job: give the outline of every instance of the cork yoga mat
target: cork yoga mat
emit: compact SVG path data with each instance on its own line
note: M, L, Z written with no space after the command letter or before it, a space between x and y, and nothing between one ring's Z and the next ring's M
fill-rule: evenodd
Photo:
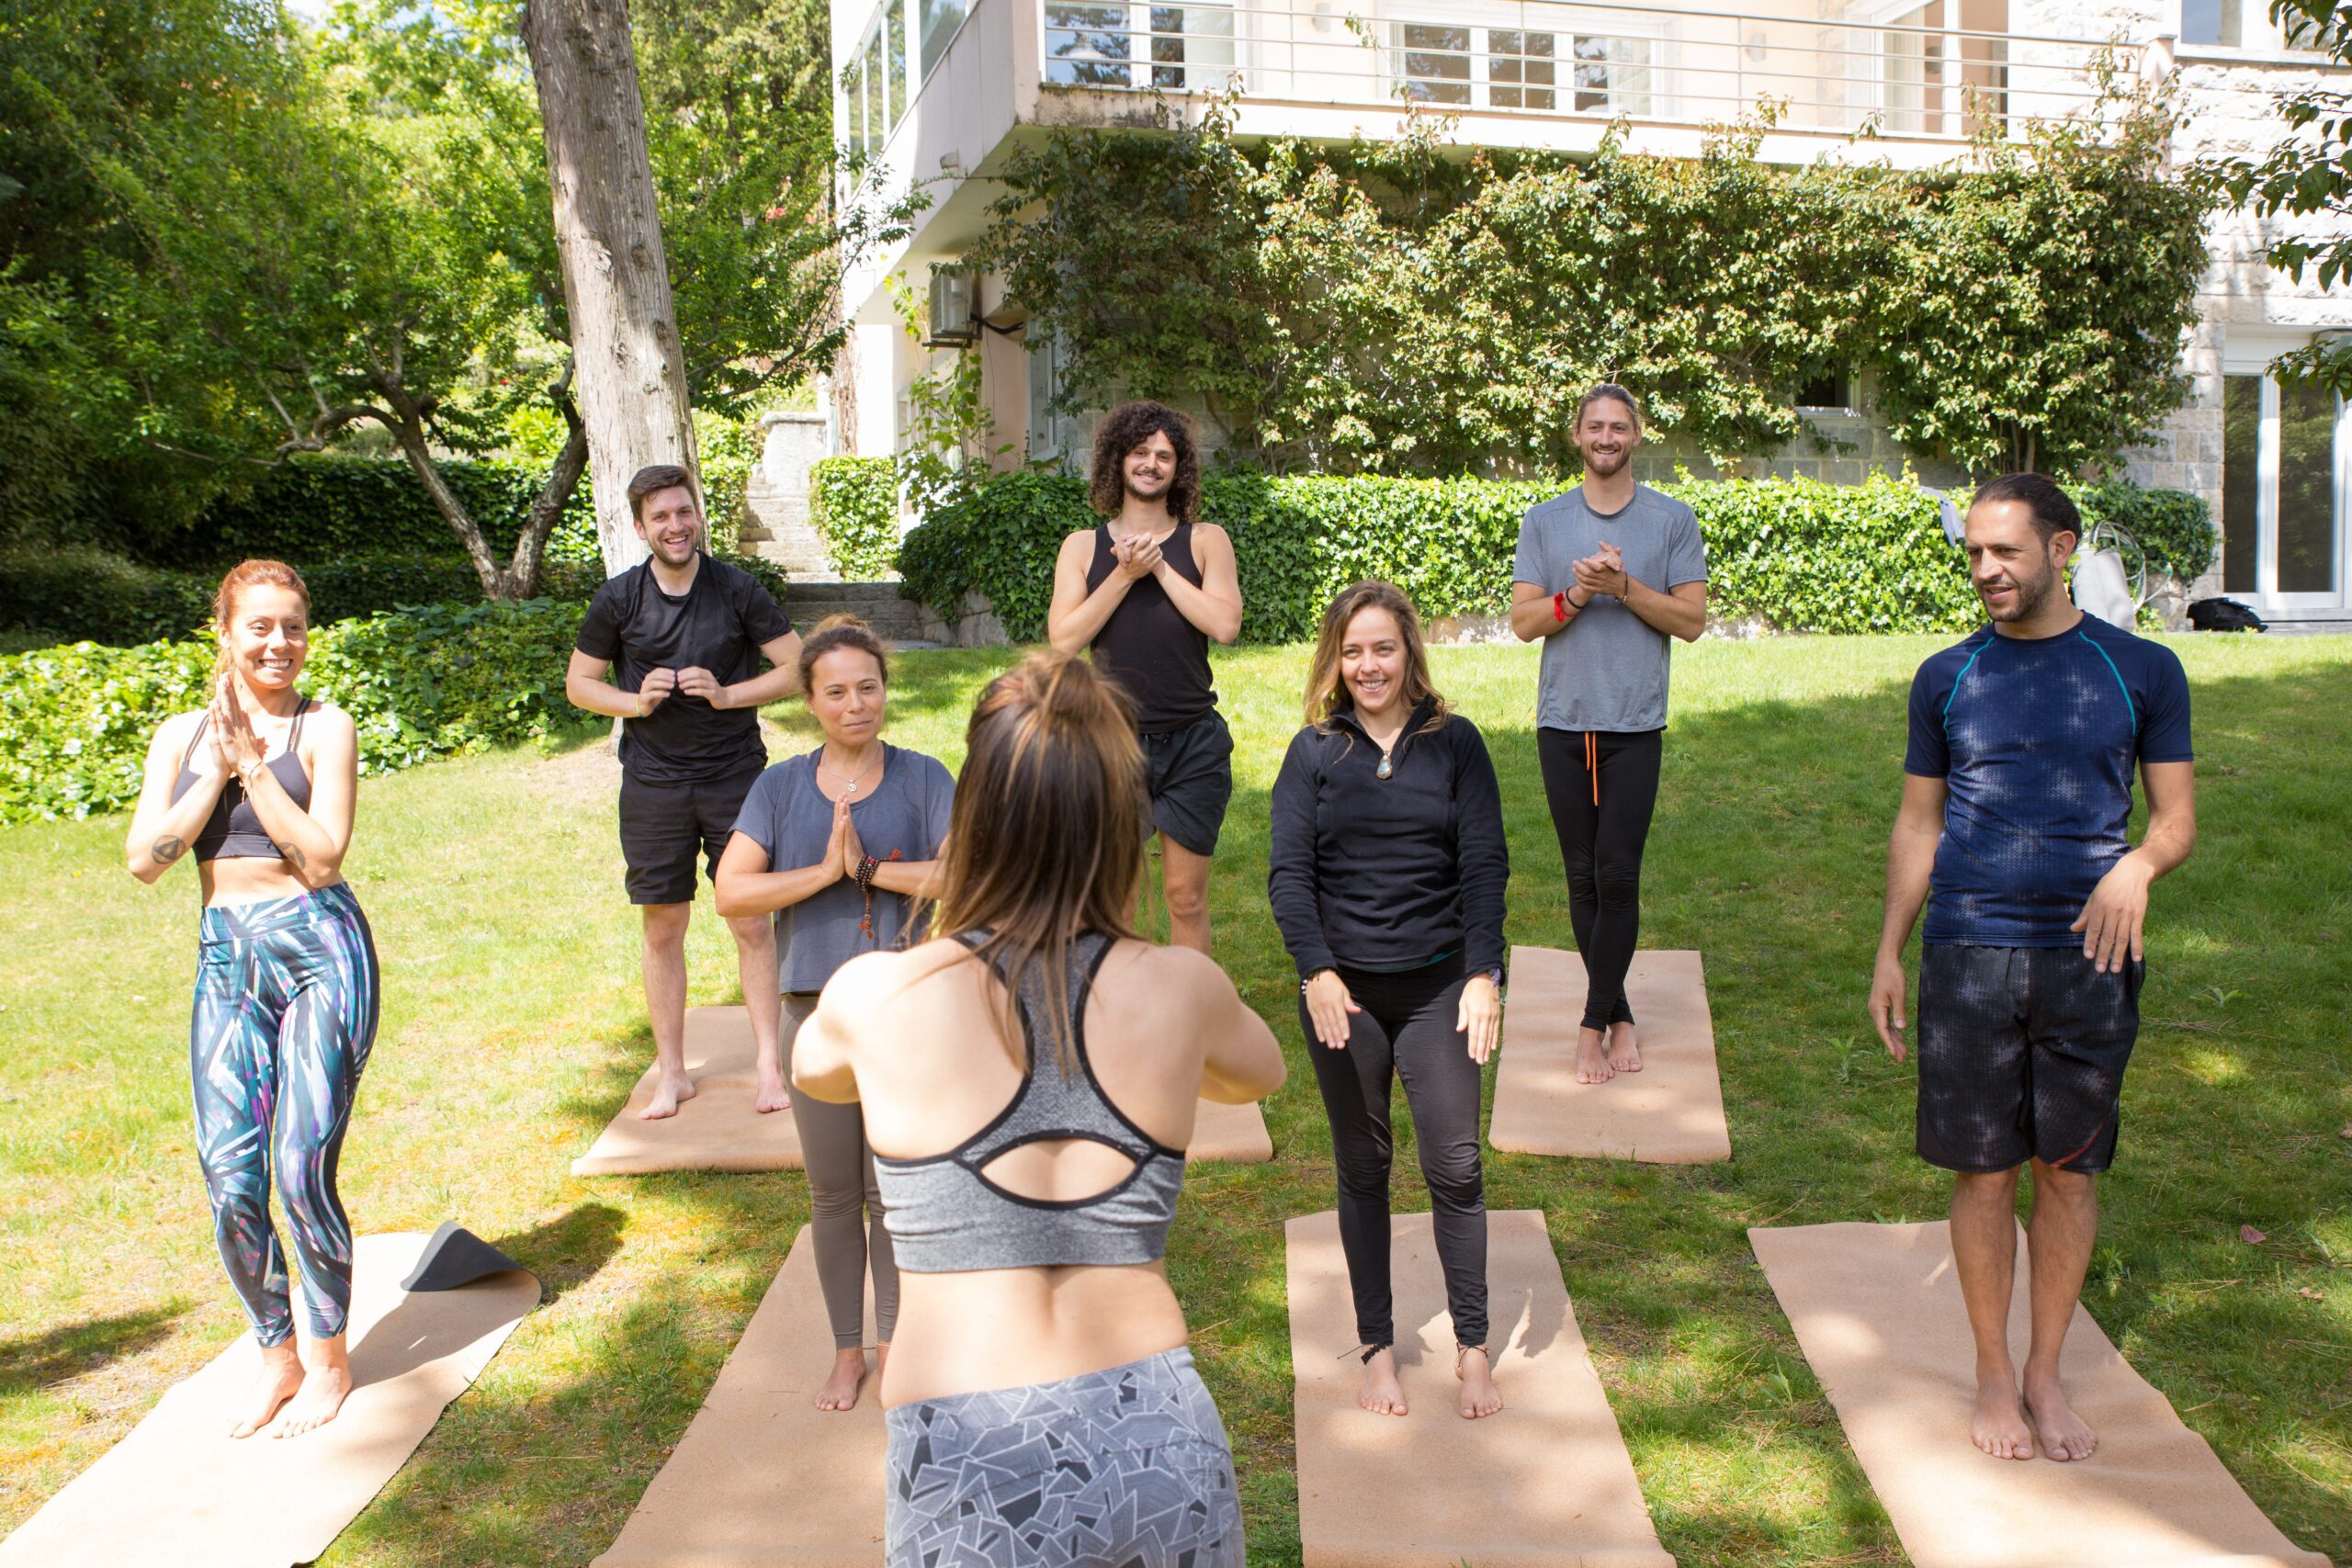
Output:
M1627 997L1636 1021L1645 1068L1596 1085L1576 1082L1576 1049L1586 993L1585 966L1575 953L1525 946L1513 948L1489 1132L1491 1145L1501 1151L1674 1164L1727 1161L1731 1154L1702 964L1696 951L1638 951L1627 976Z
M537 1280L524 1270L503 1271L449 1291L409 1292L400 1287L429 1240L424 1234L363 1235L356 1244L350 1342L356 1387L334 1421L298 1438L227 1438L226 1425L260 1367L258 1348L249 1333L169 1392L130 1433L0 1544L4 1568L119 1568L125 1564L172 1564L174 1568L282 1568L316 1560L399 1470L450 1404L475 1379L540 1295Z
M2184 1425L2165 1398L2128 1365L2087 1313L2076 1306L2062 1359L2062 1376L2075 1408L2099 1433L2099 1450L2086 1461L1996 1460L1973 1448L1968 1433L1974 1390L1973 1345L1944 1222L1906 1224L1843 1224L1750 1230L1750 1241L1809 1363L1825 1386L1860 1462L1917 1568L2076 1568L2085 1563L2132 1564L2134 1568L2328 1568L2325 1557L2298 1550L2253 1504L2205 1441ZM2021 1237L2009 1329L2014 1356L2022 1364L2029 1337L2027 1258Z
M658 1076L649 1065L625 1106L571 1168L574 1176L639 1174L676 1170L756 1172L802 1168L803 1159L793 1118L788 1111L763 1114L756 1110L755 1047L746 1010L740 1007L694 1007L686 1010L684 1056L697 1092L673 1117L648 1122L638 1115L654 1093ZM1192 1159L1229 1163L1271 1162L1274 1151L1259 1105L1230 1106L1202 1100L1188 1156Z
M571 1168L574 1176L639 1174L677 1170L759 1172L802 1168L803 1160L794 1120L788 1110L763 1114L756 1111L755 1048L747 1010L737 1007L691 1007L685 1011L684 1058L697 1092L673 1116L657 1121L641 1120L639 1113L651 1099L659 1079L650 1064L620 1111Z
M886 1431L876 1380L869 1377L856 1407L847 1412L818 1412L814 1393L831 1369L834 1345L820 1292L812 1233L805 1225L705 1402L615 1541L591 1568L876 1568L883 1551ZM864 1321L874 1322L869 1298Z
M1411 1414L1401 1418L1367 1413L1355 1403L1362 1367L1353 1354L1355 1318L1335 1213L1326 1212L1287 1222L1287 1269L1301 1542L1306 1568L1421 1568L1466 1561L1479 1568L1673 1568L1674 1560L1659 1544L1604 1391L1591 1365L1542 1216L1532 1210L1490 1213L1487 1278L1495 1376L1506 1407L1491 1417L1467 1422L1457 1414L1453 1338L1429 1214L1394 1215L1392 1263L1399 1371Z

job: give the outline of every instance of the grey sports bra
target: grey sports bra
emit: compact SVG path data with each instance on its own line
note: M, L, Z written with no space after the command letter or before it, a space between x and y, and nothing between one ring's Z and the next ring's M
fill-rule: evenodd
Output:
M195 859L201 863L226 858L282 858L282 852L267 834L237 779L231 777L193 845ZM297 808L309 809L311 784L300 759L298 750L303 717L311 703L306 698L295 714L283 751L266 762ZM189 764L210 720L209 712L195 728L170 795L175 802L194 784L196 777Z
M1039 1047L1043 997L1038 976L1023 987L1018 1005L1030 1066L1013 1100L982 1130L948 1153L920 1158L875 1157L878 1186L899 1269L922 1273L1075 1265L1133 1265L1161 1259L1183 1176L1185 1154L1155 1142L1111 1102L1094 1076L1086 1048L1083 1018L1093 978L1113 942L1105 936L1089 932L1071 945L1067 981L1079 1074L1064 1077L1050 1046ZM1104 1192L1076 1200L1047 1201L1021 1196L988 1179L983 1168L1007 1151L1035 1142L1069 1139L1096 1141L1135 1160L1133 1172ZM985 934L967 932L961 939L976 948Z

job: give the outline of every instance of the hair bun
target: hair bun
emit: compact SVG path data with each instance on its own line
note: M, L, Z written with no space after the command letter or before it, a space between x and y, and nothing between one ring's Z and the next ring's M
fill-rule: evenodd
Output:
M865 620L853 613L842 612L821 618L812 629L812 635L840 628L853 628L858 631L870 632L872 627Z

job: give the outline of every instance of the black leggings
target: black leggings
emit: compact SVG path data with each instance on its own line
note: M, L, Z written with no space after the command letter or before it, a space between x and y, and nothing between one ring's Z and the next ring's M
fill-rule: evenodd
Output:
M1625 733L1538 729L1538 751L1548 803L1566 869L1573 931L1589 976L1582 1026L1605 1030L1611 1023L1634 1021L1624 996L1624 981L1638 942L1640 871L1659 783L1663 730Z
M1334 1051L1318 1041L1302 997L1299 1015L1332 1132L1338 1182L1338 1218L1363 1344L1381 1348L1394 1343L1389 1184L1393 1150L1391 1081L1402 1077L1423 1174L1430 1193L1434 1234L1457 1344L1483 1347L1487 1337L1487 1227L1479 1145L1481 1068L1468 1055L1466 1037L1454 1028L1465 974L1459 954L1404 974L1339 969L1359 1012L1351 1014L1348 1046Z

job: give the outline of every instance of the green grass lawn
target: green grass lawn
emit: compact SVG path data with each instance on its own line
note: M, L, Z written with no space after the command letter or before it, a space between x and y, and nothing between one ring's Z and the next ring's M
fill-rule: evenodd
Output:
M582 1564L607 1546L698 1405L808 1213L799 1175L574 1179L565 1174L648 1059L633 915L622 900L609 761L582 746L469 758L366 783L351 873L385 961L385 1019L343 1163L343 1188L361 1230L424 1229L455 1216L537 1271L548 1298L325 1561L337 1564ZM1902 1562L1903 1554L1750 1255L1747 1225L1940 1216L1946 1180L1911 1156L1912 1073L1887 1061L1862 1016L1911 670L1943 638L1809 638L1679 648L1661 805L1646 865L1645 945L1704 950L1736 1156L1695 1169L1490 1156L1489 1202L1542 1210L1664 1544L1687 1565ZM2343 1066L2352 935L2352 647L2344 639L2181 639L2196 694L2201 829L2196 859L2155 890L2143 1032L2087 1303L2108 1333L2299 1544L2352 1559L2352 1084ZM190 1137L184 1051L197 911L193 876L147 890L120 870L121 819L0 830L0 1530L18 1523L244 1325L219 1273ZM1212 888L1219 957L1292 1054L1293 1079L1267 1108L1277 1161L1192 1172L1169 1261L1238 1453L1254 1564L1297 1562L1281 1221L1332 1204L1329 1142L1294 1018L1295 985L1263 898L1267 791L1296 715L1304 649L1259 648L1219 658L1238 783ZM1533 756L1533 652L1515 648L1438 649L1440 684L1487 732L1502 777L1514 864L1511 940L1569 946L1564 883ZM901 660L891 738L956 763L970 696L1005 655L940 652ZM705 899L691 947L695 1000L734 1000L731 960ZM1409 1153L1399 1150L1398 1206L1426 1207ZM774 710L797 750L815 733L797 707Z

